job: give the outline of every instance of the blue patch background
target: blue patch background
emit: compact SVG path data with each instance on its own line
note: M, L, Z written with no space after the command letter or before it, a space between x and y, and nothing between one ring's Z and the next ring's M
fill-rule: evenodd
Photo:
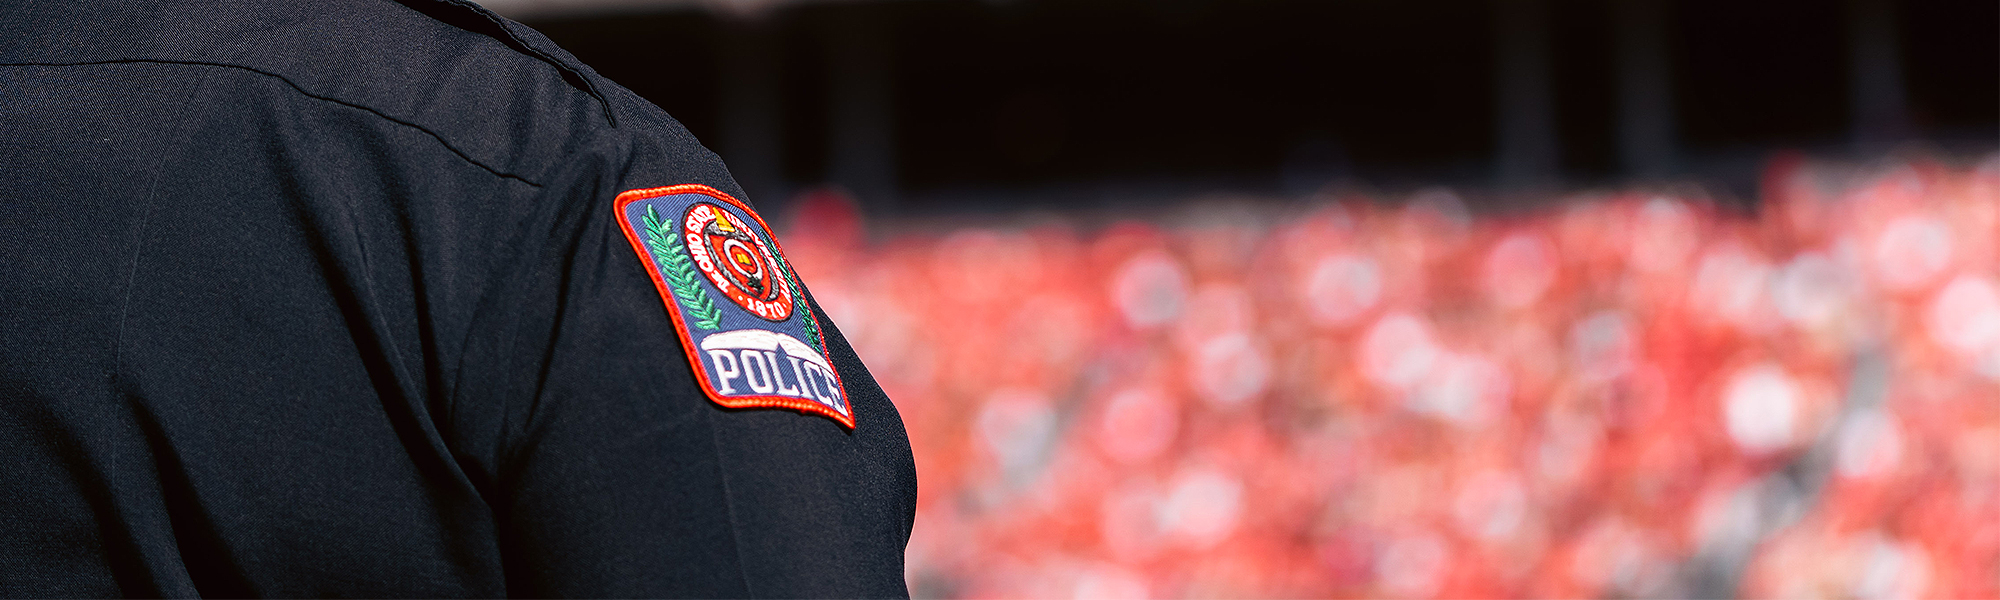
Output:
M719 330L706 330L696 326L681 301L670 293L665 294L666 300L672 302L689 334L700 363L710 381L720 387L721 380L698 346L702 339L716 333L746 329L760 329L789 335L820 352L820 358L830 366L832 362L819 341L807 333L803 319L813 318L810 306L803 303L803 293L795 294L792 314L787 320L775 322L764 319L734 303L709 281L704 273L697 281L720 311ZM662 259L650 246L650 239L644 224L648 206L652 208L673 235L682 235L686 210L695 204L704 202L735 215L751 228L782 264L774 265L788 276L793 275L789 265L778 252L774 238L763 229L758 218L724 201L699 193L683 193L635 200L624 207L626 221L656 264ZM843 390L835 390L844 408L851 410ZM729 397L749 397L770 395L744 392ZM832 382L828 382L828 387L839 387ZM800 383L787 376L795 386ZM685 249L685 237L679 239Z

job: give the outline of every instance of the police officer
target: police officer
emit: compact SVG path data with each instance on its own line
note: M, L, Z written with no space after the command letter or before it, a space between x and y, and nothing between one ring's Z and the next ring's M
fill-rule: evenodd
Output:
M901 557L914 515L915 469L899 415L812 299L721 163L662 111L592 72L534 32L461 0L234 2L11 0L0 13L0 474L0 596L904 596Z

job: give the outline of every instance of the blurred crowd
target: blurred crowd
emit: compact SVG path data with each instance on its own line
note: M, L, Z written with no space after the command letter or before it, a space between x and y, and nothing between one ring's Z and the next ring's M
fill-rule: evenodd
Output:
M796 201L784 251L900 409L914 447L920 480L918 521L907 553L912 592L925 597L1557 597L1587 596L2000 597L2000 155L1971 163L1912 157L1867 166L1787 158L1771 161L1752 209L1710 200L1697 188L1634 189L1550 198L1533 209L1477 213L1444 188L1385 198L1340 191L1304 203L1212 199L1158 214L1102 223L1048 214L1003 226L945 227L865 222L838 192L810 192Z

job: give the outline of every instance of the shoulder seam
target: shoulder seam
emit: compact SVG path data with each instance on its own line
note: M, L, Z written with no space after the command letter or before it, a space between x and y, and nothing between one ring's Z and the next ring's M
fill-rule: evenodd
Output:
M617 120L609 100L599 89L589 76L546 50L528 42L512 29L512 22L471 1L465 0L437 0L438 2L466 10L479 17L496 30L498 35L489 32L485 34L515 50L545 63L555 68L564 80L597 100L607 124L617 128ZM405 6L409 6L410 2L404 1Z
M422 125L396 117L362 104L314 93L282 75L247 66L217 62L164 59L127 58L72 62L16 62L0 63L0 66L25 66L60 67L114 64L157 64L216 67L240 70L276 79L284 83L300 94L315 99L364 111L383 119L425 133L459 158L496 176L519 181L533 187L541 188L543 184L521 175L501 170L477 160L454 145L442 135Z

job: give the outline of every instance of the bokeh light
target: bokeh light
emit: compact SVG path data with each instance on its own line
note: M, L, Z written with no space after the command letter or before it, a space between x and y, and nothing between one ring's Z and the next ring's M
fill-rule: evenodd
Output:
M1709 596L1990 597L2000 593L2000 268L2000 156L1964 163L1919 157L1863 166L1793 160L1773 162L1754 211L1728 208L1691 189L1578 194L1527 212L1471 215L1452 192L1435 188L1396 198L1337 192L1308 201L1195 201L1206 208L1096 224L1086 215L1032 215L1007 225L864 224L850 200L827 190L800 197L785 250L901 410L917 454L921 503L907 570L917 595L962 597Z

